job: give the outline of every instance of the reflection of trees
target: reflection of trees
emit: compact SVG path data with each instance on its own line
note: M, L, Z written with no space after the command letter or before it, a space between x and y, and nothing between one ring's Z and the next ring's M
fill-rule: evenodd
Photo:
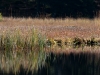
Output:
M100 55L98 54L92 54L86 53L82 53L76 54L72 53L69 55L62 54L58 55L60 54L56 55L52 55L52 58L50 62L49 61L50 65L48 69L49 71L48 70L48 75L99 75L100 73L99 71L100 67L100 61L99 63L100 59ZM53 69L53 73L49 73L52 71Z

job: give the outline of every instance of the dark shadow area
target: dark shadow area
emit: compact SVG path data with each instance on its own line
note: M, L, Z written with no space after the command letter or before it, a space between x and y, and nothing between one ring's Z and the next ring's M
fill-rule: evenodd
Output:
M51 53L50 56L49 55L46 61L45 66L42 67L37 70L39 71L35 72L29 71L27 73L27 69L24 69L21 65L19 72L20 73L15 74L18 75L100 75L100 56L98 52L98 54L92 53L86 53L83 52L79 53L76 54L74 53L67 54L61 53L63 54L55 54ZM13 72L11 72L8 74L2 71L0 71L0 75L15 75Z
M21 66L19 72L17 73L12 72L12 71L8 73L4 72L0 70L0 75L38 75L36 74L31 71L29 71Z
M99 59L100 55L99 56L95 54L87 53L82 53L76 54L72 53L68 55L64 54L56 54L56 55L51 53L51 57L48 58L47 62L47 66L45 67L47 71L47 74L44 75L100 75L100 57ZM42 69L41 71L43 71Z
M99 4L99 0L0 0L0 12L1 12L3 16L10 17L30 17L35 18L33 17L46 18L44 17L49 18L49 17L56 18L63 18L70 17L75 18L84 17L89 18L93 18L100 13L97 14L97 11L98 13L100 9L99 9L100 7L98 6Z

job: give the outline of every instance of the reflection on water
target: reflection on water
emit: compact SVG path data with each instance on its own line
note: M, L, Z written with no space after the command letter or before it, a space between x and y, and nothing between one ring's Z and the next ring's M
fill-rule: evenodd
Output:
M0 75L32 75L36 73L34 72L37 72L39 68L40 68L45 64L46 54L45 52L41 50L39 51L23 50L25 51L21 50L17 50L19 51L0 51Z
M46 64L47 63L45 67L45 70L47 74L44 75L100 75L100 50L99 52L100 48L98 47L85 47L87 48L82 49L84 48L70 49L72 48L68 48L73 51L70 51L70 53L68 53L68 49L65 50L61 50L64 51L59 53L59 50L56 54L55 52L57 51L51 51L51 55L52 56L48 57ZM44 70L41 70L41 74L42 72Z
M24 52L26 53L18 52L16 53L12 52L8 53L8 54L4 52L0 52L0 75L16 75L14 74L19 75L100 75L100 48L98 47L90 47L78 48L74 48L74 49L70 47L69 47L65 49L64 48L60 48L56 50L55 49L50 50L46 53L42 52ZM41 66L42 65L44 66Z

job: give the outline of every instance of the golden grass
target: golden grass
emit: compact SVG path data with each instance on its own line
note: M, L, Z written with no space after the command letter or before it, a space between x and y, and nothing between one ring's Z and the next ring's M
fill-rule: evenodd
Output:
M39 32L40 33L45 36L46 36L47 39L59 39L64 40L76 37L83 39L89 39L93 38L97 39L100 38L100 18L89 19L85 18L79 18L75 19L71 18L64 18L66 19L58 18L57 19L51 18L46 18L42 19L36 18L14 18L10 17L8 18L4 17L2 21L0 23L0 35L8 33L10 33L10 35L16 34L14 33L16 32L20 32L20 35L24 37L30 36L32 33L32 29L38 30Z
M42 19L36 18L8 18L4 17L3 19L4 20L0 22L0 34L3 33L7 32L9 31L13 33L16 30L20 31L23 35L26 35L32 33L30 32L32 28L34 28L40 32L44 35L46 35L47 38L70 38L74 37L89 38L94 37L99 38L100 36L100 18L89 19L83 18L74 19L72 18L59 19L49 18Z
M90 25L94 25L92 24L96 21L97 23L99 20L99 18L92 19L80 18L76 19L70 18L64 18L66 19L58 18L57 19L51 18L43 18L45 19L37 18L14 18L10 17L8 18L4 17L2 22L0 23L3 23L5 25L9 23L9 25L68 25L66 26L73 25L84 25L85 24Z
M2 21L0 21L0 35L2 42L0 45L1 49L8 51L6 53L2 53L0 54L0 58L1 70L5 70L5 71L9 72L10 69L14 70L15 73L20 71L19 70L20 67L23 63L23 67L29 70L33 70L32 71L35 69L37 70L40 65L41 67L41 63L46 60L44 59L46 55L45 54L43 51L44 47L44 41L41 35L35 36L37 32L35 32L34 34L32 31L34 28L36 31L38 30L42 35L46 36L47 39L51 39L55 46L55 44L54 39L67 40L69 41L69 45L70 44L72 39L69 38L79 37L78 38L86 39L90 38L91 39L92 37L96 38L100 38L100 18L90 19L81 18L77 19L68 18L62 19L44 18L46 19L30 18L8 18L4 17ZM75 52L80 52L79 48L76 49L78 50L72 50L74 49L70 48L67 46L66 50L61 48L57 49L58 50L52 49L52 52L58 53L62 53L62 52L66 53ZM2 44L3 42L4 46L5 49L2 48ZM9 53L10 51L8 50L15 50L10 53ZM86 48L86 51L88 51L91 49L87 50ZM7 69L6 67L7 65ZM49 53L49 50L48 51Z

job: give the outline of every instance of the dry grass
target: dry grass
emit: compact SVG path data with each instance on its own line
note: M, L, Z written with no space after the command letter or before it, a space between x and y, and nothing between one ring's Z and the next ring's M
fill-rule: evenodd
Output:
M40 66L43 66L45 62L46 57L46 53L43 51L45 50L44 47L45 41L43 37L38 33L34 30L32 30L30 36L29 34L25 34L23 37L22 33L19 32L21 31L15 32L12 33L14 34L7 32L4 33L6 34L2 34L1 32L0 39L0 73L1 71L7 73L13 72L15 75L18 75L15 73L19 73L20 72L20 68L22 67L24 67L22 68L26 70L26 68L28 73L28 71L32 71L33 72L39 70L37 69L42 67ZM10 29L9 31L11 32Z
M91 37L98 38L100 37L100 18L90 19L83 19L85 18L77 19L68 18L64 19L54 19L52 18L48 19L28 18L8 18L4 17L2 21L0 21L0 36L6 36L4 35L9 34L9 36L11 36L15 35L20 32L20 37L18 37L17 36L17 40L21 41L23 41L23 39L24 37L24 41L32 45L32 40L30 40L30 36L31 38L32 39L38 39L36 37L34 38L31 36L29 35L32 35L32 29L38 30L42 35L46 36L46 38L51 39L61 39L65 40L67 38L71 38L78 37L84 39L93 38ZM16 54L12 54L11 59L10 58L10 55L9 58L10 60L6 60L4 59L7 59L7 56L3 56L5 55L2 53L0 53L0 58L1 56L0 62L1 60L0 64L5 65L0 68L3 69L8 72L9 72L10 68L16 73L17 70L17 73L19 69L21 64L23 64L23 67L25 67L30 70L37 69L39 65L39 64L36 63L38 62L40 63L45 60L42 59L45 57L45 53L44 55L43 52L36 52L32 54L30 49L29 57L25 57L28 55L28 52L24 55L23 52L17 52L17 49L19 46L22 47L20 44L21 42L17 44L17 42L15 42L17 47L15 52L14 53ZM90 47L87 49L86 47L83 52L83 48L78 48L74 50L73 48L67 46L66 49L60 48L59 47L56 51L55 47L53 50L52 48L52 52L59 53L66 53L77 52L75 53L84 52L93 52L100 53L99 48L97 46L95 50L91 50L94 49ZM11 37L8 37L4 39L6 39L4 44L6 44L5 45L7 51L9 46L7 40L11 42L11 48L13 44L12 40L15 41L16 37L14 39L11 39ZM38 44L40 49L43 49L43 44L44 44L42 39L41 36L38 38L39 40L39 44ZM48 50L49 48L47 49L48 53L50 50ZM37 50L37 45L36 48L35 46L36 50ZM20 54L23 54L23 55L20 56ZM9 66L7 69L6 66ZM38 51L42 51L44 50L40 50ZM26 37L28 38L25 39L25 37ZM20 38L22 39L20 40L19 38ZM27 66L30 65L29 67ZM22 36L23 38L21 38ZM31 41L31 43L29 42ZM22 44L24 44L25 42ZM34 62L33 60L34 58ZM31 66L32 64L32 68ZM15 60L12 60L13 59ZM19 60L21 61L18 61ZM6 63L7 62L9 63Z
M55 19L51 18L47 19L29 18L3 18L3 21L0 22L0 34L3 33L7 32L9 31L13 33L16 30L22 32L23 35L26 35L32 33L30 32L32 28L34 28L40 32L44 35L46 35L47 38L68 38L72 37L70 38L74 37L89 38L93 37L98 38L100 37L100 18L90 19L83 18L75 19L70 18L62 19Z

